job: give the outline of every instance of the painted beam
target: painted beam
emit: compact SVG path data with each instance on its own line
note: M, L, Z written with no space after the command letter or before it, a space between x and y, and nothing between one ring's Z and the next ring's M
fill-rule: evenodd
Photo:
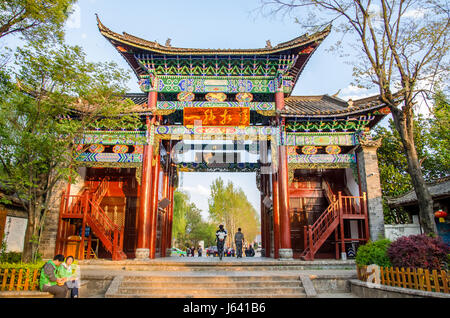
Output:
M156 107L157 109L164 110L182 110L187 107L197 107L201 108L212 107L220 108L229 107L235 107L233 108L243 107L250 108L250 110L262 110L264 111L275 110L275 103L271 102L238 102L230 101L220 102L198 101L191 102L185 101L158 101Z
M291 146L302 146L306 145L321 146L333 145L346 146L353 146L359 144L358 139L355 133L343 133L339 132L333 133L292 133L288 132L284 135L286 136L284 145Z
M273 76L266 78L260 76L246 77L237 77L231 78L228 76L203 76L199 77L191 76L158 76L155 83L157 92L168 93L188 92L199 93L219 92L230 93L237 93L241 92L256 93L276 93L275 80ZM155 88L151 85L150 75L142 76L139 82L142 92L149 92ZM288 94L292 91L294 83L289 76L283 79L283 91Z

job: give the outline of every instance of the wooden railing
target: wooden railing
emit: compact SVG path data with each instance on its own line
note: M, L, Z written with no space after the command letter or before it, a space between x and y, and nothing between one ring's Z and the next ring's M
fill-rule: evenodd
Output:
M110 219L100 206L101 201L108 191L108 183L109 179L105 177L94 192L90 191L88 187L80 195L65 195L63 192L61 207L62 205L62 215L67 218L70 218L71 216L83 219L83 224L86 224L90 226L93 232L100 240L108 251L111 252L113 260L125 258L123 251L123 241L124 227L116 224ZM69 207L69 201L72 201Z
M4 269L0 269L0 291L28 291L38 290L39 288L40 269L28 269L24 270L23 268L19 269L11 268Z
M379 272L380 284L394 287L398 287L414 289L425 291L436 292L449 293L450 289L450 278L445 270L431 270L419 268L417 269L412 268L384 267L379 267ZM373 277L377 274L374 268L369 274L367 271L367 266L358 265L357 268L357 273L358 279L367 282L369 277Z
M304 251L301 255L302 258L313 260L315 254L323 244L332 232L336 229L339 224L343 225L343 218L365 218L366 233L368 231L366 204L366 195L364 192L362 196L342 196L342 192L338 192L338 196L334 195L328 182L324 181L322 186L331 203L315 222L309 226L304 226ZM340 243L345 244L346 239L342 237Z
M330 184L325 180L323 180L322 184L322 188L328 199L330 203L334 202L336 200L336 196L332 190Z

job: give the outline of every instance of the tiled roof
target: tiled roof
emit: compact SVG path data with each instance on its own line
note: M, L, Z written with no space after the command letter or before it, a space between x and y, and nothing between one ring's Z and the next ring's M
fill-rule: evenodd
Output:
M352 106L349 106L347 101L345 101L337 97L326 95L320 95L316 96L292 96L285 98L285 108L279 114L289 117L326 117L345 116L355 114L359 114L364 112L381 108L385 106L380 100L378 95L353 101ZM150 110L146 107L148 95L145 93L129 93L123 97L128 98L136 104L135 112L147 112Z
M335 96L331 96L324 94L326 95L310 96L292 96L285 98L285 108L280 113L285 116L290 117L333 117L337 115L350 115L373 110L385 107L385 104L380 100L379 95L377 95L352 101L345 101Z
M181 48L162 45L156 42L143 39L129 34L125 32L122 34L115 33L101 23L97 15L98 27L102 35L111 40L116 40L141 49L153 51L162 54L191 55L245 55L264 54L264 55L277 53L309 44L317 41L321 41L331 32L331 26L326 27L324 30L317 32L311 35L306 34L285 42L279 44L273 47L269 47L253 49L209 49L187 48Z
M428 189L433 199L448 197L450 197L450 176L446 176L446 177L435 180L427 184ZM392 208L407 205L417 204L417 197L414 188L403 195L395 198L389 198L387 201L388 205Z

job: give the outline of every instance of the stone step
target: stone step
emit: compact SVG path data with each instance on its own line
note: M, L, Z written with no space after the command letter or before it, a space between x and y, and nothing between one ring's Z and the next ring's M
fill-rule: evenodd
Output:
M178 288L182 289L187 288L202 289L211 288L212 286L216 288L229 288L233 287L240 288L258 288L265 287L269 288L288 287L298 287L302 284L298 281L264 281L260 282L248 281L245 280L241 281L219 282L214 281L194 282L185 282L183 278L183 282L179 280L175 282L164 281L158 282L144 282L132 281L122 282L119 288L163 288L169 285L173 288Z
M217 275L212 274L208 275L188 275L166 276L160 275L156 276L124 276L122 279L122 283L131 282L143 283L144 282L168 282L175 283L180 282L181 279L183 282L202 283L211 283L212 281L220 283L221 282L240 282L244 281L249 282L268 282L289 281L293 281L300 282L300 279L298 275L279 275L281 276L273 275L239 275L233 276Z
M241 298L245 299L250 298L306 298L306 294L278 294L268 293L266 294L222 294L218 295L202 294L204 295L198 294L170 294L154 295L132 294L114 294L106 295L105 298L185 298Z
M218 275L213 272L208 273L200 273L183 275L183 273L176 275L129 275L116 277L111 284L105 296L106 298L117 297L127 298L138 297L143 297L156 298L154 297L213 298L217 297L224 298L284 297L287 298L301 298L306 297L305 290L298 275L287 274L285 275L266 275L262 274L254 275Z
M112 262L107 260L86 260L80 261L82 271L86 267L93 270L115 270L138 271L155 271L178 272L194 272L211 271L212 267L217 272L223 271L228 272L234 271L238 272L243 271L283 271L314 270L318 269L323 270L338 269L342 270L346 269L355 270L355 265L354 261L327 260L311 261L304 261L296 260L288 261L270 260L264 259L251 261L241 260L216 261L209 259L190 259L185 261L181 260L176 261L169 258L162 261L158 260L132 260L116 261Z
M179 294L180 295L184 295L213 296L218 296L234 294L239 295L244 294L248 295L257 294L264 294L283 295L292 294L296 295L305 293L303 287L286 287L266 288L262 287L256 288L239 287L221 288L208 288L196 289L195 287L175 288L164 287L160 288L145 288L137 287L139 288L123 287L121 286L118 293L123 294L148 295L164 295L168 294L173 295Z

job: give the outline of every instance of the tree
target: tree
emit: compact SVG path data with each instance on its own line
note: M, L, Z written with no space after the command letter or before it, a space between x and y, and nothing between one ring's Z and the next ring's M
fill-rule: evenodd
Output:
M298 8L304 9L309 18L300 18L296 21L315 27L331 23L338 24L337 31L353 36L347 46L339 46L342 48L351 47L358 56L352 56L355 81L359 86L378 87L380 100L388 106L392 114L395 127L402 141L402 150L407 160L408 169L419 203L421 225L426 233L436 233L436 226L434 222L432 198L424 180L414 139L414 107L417 102L417 97L431 94L436 85L447 78L449 69L448 60L449 47L447 42L450 20L448 4L438 0L419 1L415 0L380 0L376 1L342 0L262 0L264 6L275 6L273 13L282 11L291 12ZM350 52L342 50L347 56Z
M229 234L229 239L228 243L230 246L234 246L234 233L236 233L238 228L241 228L244 233L247 240L253 240L259 232L259 221L256 210L253 207L248 200L243 190L230 182L225 186L223 181L219 176L211 185L211 195L208 200L209 206L209 211L210 219L216 223L222 223Z
M173 238L176 240L179 247L190 246L198 246L199 241L204 241L206 246L212 245L215 238L215 226L212 224L204 221L201 216L201 213L194 203L190 203L189 195L184 192L178 190L174 192L174 206L173 229L172 228Z
M430 115L427 117L421 114L414 116L414 138L420 163L424 177L427 182L446 176L450 170L449 150L450 142L449 133L450 125L448 125L449 106L445 98L438 93L433 105L430 109ZM401 154L402 146L401 139L391 118L387 127L380 126L375 129L375 138L382 138L382 144L378 151L378 158L383 197L385 219L385 223L405 223L409 221L408 215L401 209L390 209L386 203L386 198L400 196L408 191L413 187L405 156Z
M26 47L18 49L15 58L15 67L11 66L1 71L0 95L0 183L4 191L17 195L28 214L28 221L25 238L23 257L24 261L36 260L44 219L49 210L56 186L61 181L76 175L77 163L75 159L83 149L79 149L74 140L82 136L85 130L95 127L103 127L112 129L120 127L140 127L140 122L137 117L126 114L129 103L122 100L128 75L111 63L93 63L87 62L81 48L64 45L50 46L31 41Z
M71 6L78 1L74 0L54 0L50 1L34 0L5 0L0 2L0 38L14 34L19 34L28 39L34 39L47 40L53 37L61 39L63 35L62 29L65 22L71 12Z

